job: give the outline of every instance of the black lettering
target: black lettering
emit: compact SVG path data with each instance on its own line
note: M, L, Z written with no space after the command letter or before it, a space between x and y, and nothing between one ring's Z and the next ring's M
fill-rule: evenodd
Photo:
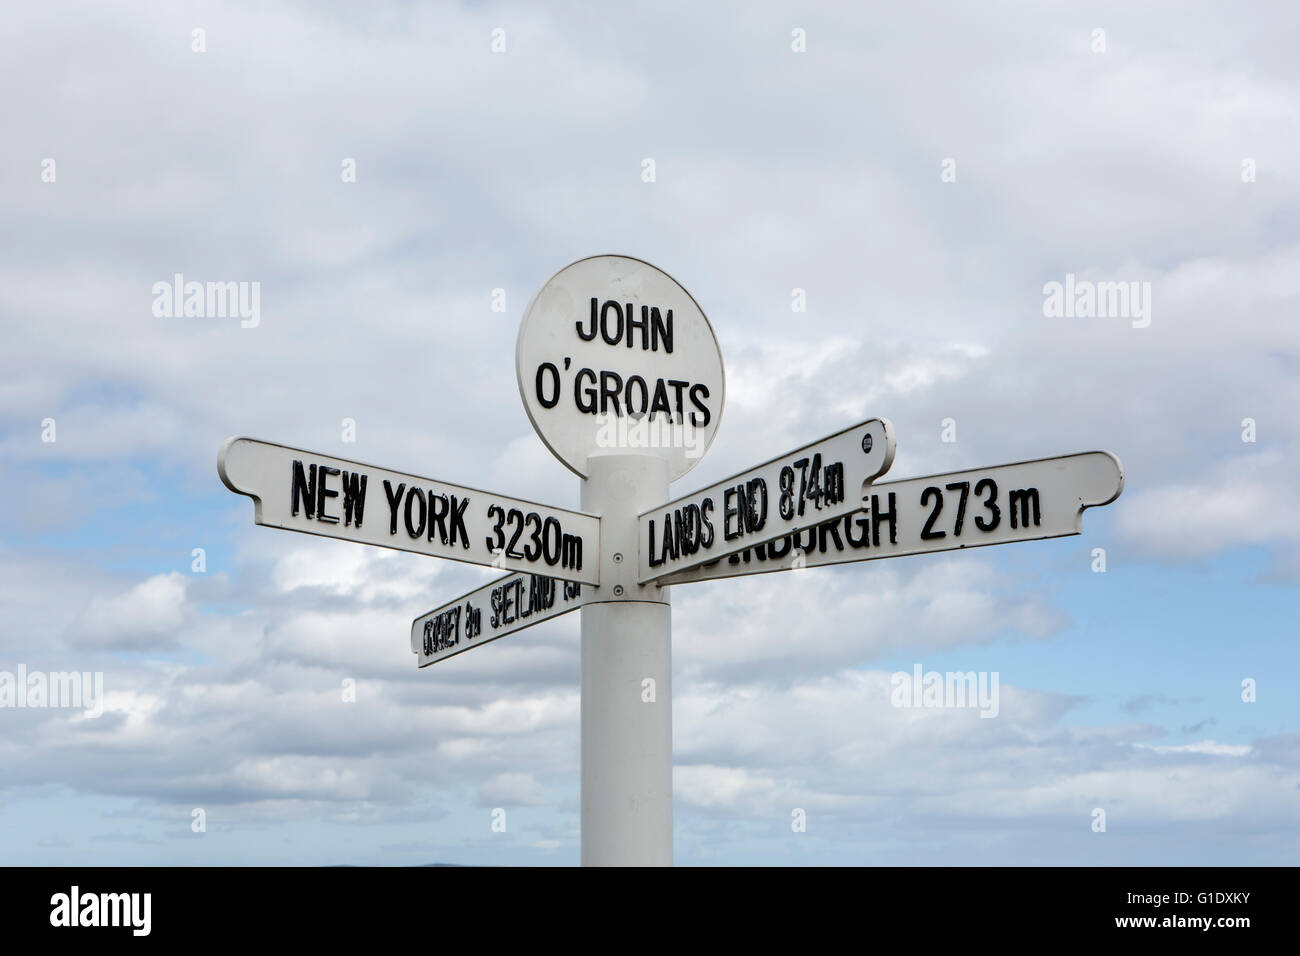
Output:
M623 334L624 314L618 303L612 300L608 300L602 306L600 312L600 329L603 340L609 345L617 345ZM611 309L617 318L617 324L613 335L610 334L608 315Z
M492 590L490 597L492 609L492 615L490 619L490 625L494 630L502 627L502 615L503 611L502 606L504 587L497 587Z
M398 509L406 486L404 482L399 484L395 493L388 479L384 479L384 485L390 511L390 534L395 535L397 531Z
M985 508L989 511L991 517L987 519L982 515L976 515L974 519L975 525L982 531L989 532L995 529L1000 523L1001 511L996 501L998 491L996 482L990 478L985 478L977 482L974 488L974 494L980 495L987 491L988 495L983 503Z
M456 646L459 642L460 621L461 607L456 607L443 612L438 617L435 630L437 639L435 649L441 650Z
M870 545L870 518L858 515L849 515L844 518L845 537L851 548L862 548ZM851 530L855 524L862 531L861 538L855 538Z
M1032 504L1032 524L1037 527L1041 521L1039 493L1037 488L1010 490L1008 498L1011 528L1017 528L1017 520L1019 516L1019 526L1030 527L1031 514L1030 509Z
M562 543L562 550L561 567L582 570L583 552L583 542L581 536L564 533Z
M550 579L534 575L529 575L529 595L528 599L530 616L546 610L548 606L546 599L546 584Z
M649 350L649 330L648 309L644 304L640 308L641 317L639 321L634 319L630 302L626 317L627 327L626 343L628 348L633 348L634 334L635 330L639 329L641 333L641 350Z
M806 492L806 498L814 503L816 510L822 510L822 471L821 452L814 454L809 470L809 482Z
M787 465L782 467L779 473L779 484L780 494L778 500L778 510L781 517L787 521L792 519L795 515L794 498L794 472L791 466Z
M961 491L958 504L953 533L955 537L960 536L962 531L967 502L970 490L970 481L947 483L944 487L950 491Z
M590 330L586 332L583 331L581 320L575 323L577 332L580 338L585 341L590 341L595 338L597 331L597 299L593 296L590 300Z
M315 511L317 472L317 466L313 464L309 466L310 479L304 472L304 466L302 460L294 460L292 464L291 477L291 515L298 515L300 504L306 518L313 518Z
M679 380L668 380L667 384L673 387L675 398L675 407L677 415L675 421L680 424L685 421L683 391L689 384L688 382Z
M658 567L664 563L664 557L662 554L656 559L655 538L655 519L651 518L648 522L648 562L650 567Z
M622 379L618 373L611 371L600 371L600 410L602 415L609 414L609 408L612 403L613 413L616 417L621 417L620 404L620 394L622 390Z
M529 579L529 588L527 594L528 599L525 604L523 587L524 581L523 577L515 580L516 599L519 610L518 616L521 620L532 615L534 609L533 598L534 594L532 584L533 578L530 574Z
M671 309L666 309L666 320L662 318L658 308L651 308L650 315L652 330L652 350L658 351L659 341L663 341L666 353L673 353L673 314Z
M495 555L503 551L505 543L504 530L505 513L499 505L493 503L488 507L487 514L490 521L494 515L496 519L493 529L494 539L492 535L485 538L488 550ZM464 547L468 547L467 540Z
M701 535L701 546L706 549L711 548L714 542L714 528L709 516L714 507L714 503L711 497L705 497L700 505Z
M456 496L452 494L451 499L449 543L455 545L458 535L464 549L469 549L468 533L464 518L470 498L465 498L458 500Z
M711 413L708 407L701 399L701 393L704 399L709 398L709 388L703 384L696 384L691 386L689 393L692 404L702 413L702 417L692 412L690 418L690 422L693 427L703 428L707 426L711 420Z
M409 536L413 538L419 538L424 532L427 516L427 506L423 491L416 487L411 487L407 493L404 511L405 526ZM419 504L419 517L418 526L412 521L412 504L417 500Z
M639 374L627 378L624 395L627 414L634 417L644 415L648 410L650 398L647 383ZM633 396L633 387L634 383L639 387L641 395L639 403L634 403Z
M531 525L532 529L529 538L531 545L525 542L524 555L526 560L534 562L542 556L542 546L541 535L543 524L541 516L536 512L528 512L525 518L525 527Z
M430 493L429 498L430 515L428 520L427 539L433 542L436 525L439 535L439 539L444 546L448 543L446 524L446 519L449 509L447 497L442 494L434 494Z
M925 507L928 499L934 498L934 508L926 521L920 534L921 540L943 539L947 532L934 530L933 527L943 509L943 493L937 486L928 486L922 493L920 500L921 507Z
M839 521L822 524L819 529L819 550L824 553L829 553L827 546L827 539L829 535L832 538L837 552L842 552L844 549L843 541L840 536Z
M524 555L516 550L516 546L524 530L524 515L520 510L511 508L507 514L507 523L512 523L516 525L514 532L510 539L505 552L507 557L523 559Z
M337 497L339 492L328 488L327 483L328 477L340 475L340 470L328 466L320 465L317 472L317 520L329 523L338 523L338 516L328 514L325 509L327 498Z
M746 532L752 532L759 531L764 527L768 511L768 496L765 480L761 478L755 478L748 481L745 486L745 514Z
M896 509L896 494L892 490L888 495L889 509L881 512L879 500L879 496L873 493L871 497L871 508L872 542L874 547L880 547L880 525L886 521L889 525L889 544L897 544Z
M558 403L560 390L560 379L558 370L555 365L549 362L545 362L538 366L535 378L536 397L541 405L546 408L552 408ZM551 396L548 400L545 394L544 375L548 370L552 380Z
M685 507L683 523L688 536L689 551L684 548L683 553L693 555L700 550L702 541L702 525L701 514L699 505L693 503Z
M767 548L767 556L774 560L782 558L791 552L793 544L792 536L787 535L768 543Z
M663 379L657 379L654 394L651 404L650 413L652 417L656 413L661 411L669 415L669 419L671 422L671 408L669 404L666 387Z
M344 517L345 526L352 524L358 528L362 527L362 522L366 490L367 476L352 472L342 471Z
M563 535L561 526L558 520L552 516L548 516L543 523L542 542L543 559L547 565L554 566L560 559L562 552Z
M578 410L584 413L596 414L597 409L598 390L595 388L597 379L595 371L589 368L582 368L576 373L574 381L574 394L575 404ZM590 377L592 385L584 390L581 383L585 375Z
M743 533L740 524L741 507L738 499L743 491L743 487L730 487L724 490L724 540L730 541L740 537ZM737 519L736 528L733 532L731 523L733 517ZM733 500L737 501L733 507Z
M828 507L832 505L842 503L845 499L845 490L844 467L842 462L834 462L825 468L823 490L825 503Z
M516 616L511 613L514 602L514 597L513 590L519 579L515 579L505 584L502 589L502 624L507 625L516 621Z
M424 654L431 655L458 645L460 641L462 612L468 613L472 610L468 604L463 609L459 606L441 612L424 622L423 629ZM470 622L467 620L466 637L474 636L469 627Z

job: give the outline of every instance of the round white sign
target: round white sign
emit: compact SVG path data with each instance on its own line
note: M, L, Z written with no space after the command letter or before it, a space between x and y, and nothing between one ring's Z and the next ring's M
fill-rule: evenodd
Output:
M522 320L517 345L517 374L523 403L539 436L556 457L577 474L586 477L589 456L622 451L668 457L671 479L679 478L698 462L713 440L724 404L725 383L721 353L710 324L697 303L672 277L646 262L625 256L601 255L573 262L551 277L529 303Z

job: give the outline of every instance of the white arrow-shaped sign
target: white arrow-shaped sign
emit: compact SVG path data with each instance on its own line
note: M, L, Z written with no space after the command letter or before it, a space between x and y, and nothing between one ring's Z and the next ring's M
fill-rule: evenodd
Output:
M595 589L578 584L529 574L511 574L498 579L414 620L411 632L411 648L418 656L418 666L423 667L578 608L594 599Z
M598 584L600 522L597 517L249 438L231 438L223 445L218 458L218 472L229 490L255 498L255 523L515 571L531 572L586 584Z
M750 470L638 516L639 581L656 580L860 510L869 485L892 465L895 448L894 430L888 421L877 417L779 457Z
M664 585L768 572L1066 536L1080 533L1083 510L1112 503L1122 492L1124 479L1121 461L1110 452L1096 451L876 484L869 489L866 509L737 554L710 565L676 573L657 582Z

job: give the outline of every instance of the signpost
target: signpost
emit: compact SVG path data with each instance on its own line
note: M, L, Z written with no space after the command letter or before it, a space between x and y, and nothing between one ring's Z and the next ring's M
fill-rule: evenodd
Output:
M420 668L581 607L581 859L587 865L672 863L671 612L667 585L739 575L1080 534L1083 510L1115 501L1123 487L1123 467L1110 452L1091 452L876 484L893 462L896 440L889 421L875 417L682 498L669 500L668 485L695 465L713 441L723 410L725 384L720 349L704 312L679 283L648 263L626 256L596 256L570 264L548 279L524 312L516 349L516 371L523 405L541 440L564 465L583 478L580 511L571 511L248 438L230 438L219 452L218 471L228 489L255 499L255 523L500 568L512 572L413 620L410 640Z
M510 570L536 572L588 584L596 584L600 523L597 517L249 438L230 438L220 451L217 471L229 490L255 498L255 523Z
M976 547L1080 534L1083 510L1115 501L1123 487L1123 467L1113 454L1097 451L876 484L865 497L864 509L750 549L732 553L725 561L716 561L665 576L658 582L665 585L743 575Z
M872 481L891 466L896 448L892 425L885 419L871 419L687 496L671 501L639 516L639 574L642 582L664 577L766 542L862 509L863 498Z
M577 609L590 600L594 591L579 584L531 574L516 573L502 577L414 620L411 631L411 650L419 656L419 668L440 661L472 648Z
M670 462L670 480L676 480L697 463L712 442L721 417L725 388L721 353L710 324L692 297L670 276L647 263L630 257L605 255L576 261L553 275L525 308L515 352L518 382L524 406L538 434L555 456L578 475L587 478L589 457L616 449L665 456Z

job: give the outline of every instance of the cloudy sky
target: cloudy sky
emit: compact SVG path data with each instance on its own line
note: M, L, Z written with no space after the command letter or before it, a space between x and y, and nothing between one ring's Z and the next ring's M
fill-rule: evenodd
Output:
M1127 487L1115 505L1086 513L1082 537L675 587L673 597L676 858L679 863L1178 864L1294 863L1300 850L1300 705L1296 625L1300 559L1300 243L1299 8L1292 4L827 4L79 3L8 6L0 36L0 294L1 670L103 672L105 711L0 708L0 863L573 863L578 862L578 615L569 615L422 671L409 650L410 619L490 579L494 571L254 526L252 503L222 486L214 465L223 439L241 433L571 508L579 483L540 443L519 401L513 349L523 306L551 273L582 256L619 252L654 262L687 287L712 321L726 362L727 405L711 452L673 491L684 493L872 415L890 417L899 435L892 479L1103 447L1124 460ZM891 707L890 673L915 667L999 674L1000 714ZM155 316L152 287L175 276L260 283L260 320ZM1150 318L1046 315L1045 284L1148 282Z

